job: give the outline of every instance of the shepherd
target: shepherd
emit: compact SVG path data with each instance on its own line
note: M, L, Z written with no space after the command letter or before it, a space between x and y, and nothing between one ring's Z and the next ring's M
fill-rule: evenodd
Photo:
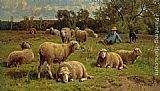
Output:
M122 41L122 40L118 33L117 32L117 28L116 27L112 27L111 32L107 33L105 36L105 42L108 44L121 43Z

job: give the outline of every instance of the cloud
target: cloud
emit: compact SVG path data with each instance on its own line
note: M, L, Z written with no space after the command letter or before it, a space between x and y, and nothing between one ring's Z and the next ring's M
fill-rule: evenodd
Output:
M21 5L22 3L22 10L26 10L27 2L26 0L22 0Z
M87 9L90 13L90 14L95 10L97 6L91 1L93 0L0 0L0 19L7 19L7 20L11 17L9 16L13 16L17 18L22 19L23 16L35 16L35 18L43 17L47 19L48 18L55 18L55 16L58 10L64 10L62 9L73 10L75 13L80 10L78 9L84 8L82 9Z

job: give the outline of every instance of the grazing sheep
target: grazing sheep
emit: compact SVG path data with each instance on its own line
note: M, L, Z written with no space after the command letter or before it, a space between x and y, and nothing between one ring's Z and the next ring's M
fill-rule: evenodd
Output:
M85 31L79 30L78 28L74 31L77 31L75 33L76 41L78 41L80 45L80 41L81 42L83 43L83 47L84 49L86 44L87 38L87 32Z
M53 78L50 67L51 63L58 63L62 62L66 60L68 56L76 50L79 49L79 43L76 41L71 41L67 44L60 44L49 42L44 42L44 43L40 45L39 49L40 61L39 60L40 64L38 68L38 78L40 78L40 76L41 64L42 66L44 62L47 61L48 72L51 78Z
M31 48L31 44L28 42L24 42L21 44L20 45L22 49L22 51L14 51L9 54L8 58L7 67L16 67L19 63L19 65L23 64L27 64L31 63L34 58L34 54Z
M50 29L46 29L45 34L50 34Z
M64 62L61 64L60 65L57 72L57 81L61 80L62 81L65 83L70 82L68 81L72 81L76 79L79 79L79 81L83 81L88 79L86 78L91 78L89 79L93 78L93 76L89 76L87 73L85 66L81 63L77 61L67 61L69 62Z
M71 37L74 38L75 36L75 30L73 29L71 29Z
M55 35L60 36L60 31L56 29L53 29L51 32L52 35Z
M95 39L96 36L93 30L88 28L86 28L83 30L87 32L87 36L90 37L94 37Z
M94 38L98 38L98 34L94 33L94 37L93 35Z
M121 58L117 53L111 52L107 52L107 50L105 49L101 49L103 50L100 50L96 65L98 67L104 67L113 68L122 69L123 67L128 68L124 63L123 65L123 62Z
M118 53L121 57L125 65L126 64L132 63L132 64L137 61L136 60L141 54L142 56L142 52L139 48L135 48L135 49L131 51L129 50L117 50L116 53Z
M37 32L35 28L30 28L29 31L30 34L36 34Z
M63 43L68 43L71 39L71 33L70 28L65 27L67 28L62 28L61 33L60 31L61 38Z

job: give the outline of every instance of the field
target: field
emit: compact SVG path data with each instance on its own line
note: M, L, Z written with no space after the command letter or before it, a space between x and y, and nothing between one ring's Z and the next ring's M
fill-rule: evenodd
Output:
M77 80L70 82L66 84L60 82L56 82L54 79L50 79L48 74L47 71L46 64L43 65L40 79L37 78L37 70L39 63L39 61L38 48L40 44L46 41L56 42L57 43L61 43L60 37L47 34L43 34L43 32L39 32L35 35L31 35L24 31L0 31L0 90L3 91L112 91L159 91L160 87L160 68L159 70L159 74L158 76L154 76L154 66L155 62L154 57L155 59L154 50L154 41L153 43L154 36L148 35L138 35L138 41L135 43L127 43L128 39L128 35L124 34L121 35L123 40L123 42L119 44L110 45L106 46L99 44L95 44L98 39L94 38L88 38L87 44L87 48L83 50L77 50L75 53L71 54L67 60L74 60L82 62L86 67L87 70L89 74L94 76L94 79L90 79L86 81L82 82L80 82ZM128 49L130 50L135 48L138 47L142 50L143 54L136 62L135 64L130 64L128 69L116 70L118 69L97 68L95 65L97 59L98 53L100 49L105 48L110 51L114 51L120 49ZM16 67L12 68L8 68L6 67L7 57L9 53L15 50L20 50L19 43L23 42L21 41L28 41L32 43L32 48L34 52L35 56L35 58L31 64L26 64ZM55 73L58 67L58 64L53 64L52 67L52 72ZM104 34L101 34L100 38L102 38ZM159 68L160 66L160 59L159 61Z

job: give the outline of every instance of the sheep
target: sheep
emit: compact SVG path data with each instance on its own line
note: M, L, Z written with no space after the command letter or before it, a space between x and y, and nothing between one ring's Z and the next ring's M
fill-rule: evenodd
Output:
M96 38L98 38L98 34L94 33L93 37Z
M52 35L55 35L60 36L60 31L56 29L53 29L51 32Z
M132 50L117 50L116 53L118 53L121 57L124 63L124 64L128 64L133 63L131 64L135 63L137 58L142 55L142 50L141 52L140 48L135 48L135 49L131 51Z
M75 36L75 30L73 29L69 30L71 31L71 37L74 38Z
M101 49L99 53L99 54L96 65L98 67L104 67L113 68L122 69L123 67L128 68L124 63L123 65L123 62L120 56L118 56L120 55L114 52L107 52L107 50L105 49Z
M86 28L83 30L86 31L89 38L90 37L94 37L95 39L96 35L92 29Z
M81 42L83 43L83 47L84 49L86 44L87 38L87 32L85 31L79 30L79 28L76 28L75 33L76 41L78 41L80 45L80 41Z
M50 29L46 29L45 34L50 34Z
M29 28L29 33L32 34L36 34L37 32L35 28Z
M87 80L87 78L95 78L92 76L88 75L85 67L83 64L77 61L67 61L69 62L64 62L61 64L60 65L57 72L57 76L56 80L59 81L61 80L62 81L65 83L68 83L66 82L72 81L76 79L80 79L78 80L81 81L81 82Z
M22 42L22 44L20 44L20 45L22 49L22 51L14 51L9 54L8 58L7 67L11 68L9 67L16 67L19 63L19 65L23 64L27 64L31 63L34 58L34 54L31 48L31 44L28 42Z
M60 33L61 37L63 43L68 43L71 39L71 33L70 28L69 28L65 27L67 28L62 28Z
M44 62L47 61L47 64L48 72L51 78L53 78L50 67L51 63L59 63L59 64L67 59L68 56L76 50L79 49L79 43L76 41L70 41L69 43L65 44L60 44L49 42L45 42L40 45L39 50L40 59L39 64L40 62L38 69L38 78L40 78L40 76L41 64L42 66Z

